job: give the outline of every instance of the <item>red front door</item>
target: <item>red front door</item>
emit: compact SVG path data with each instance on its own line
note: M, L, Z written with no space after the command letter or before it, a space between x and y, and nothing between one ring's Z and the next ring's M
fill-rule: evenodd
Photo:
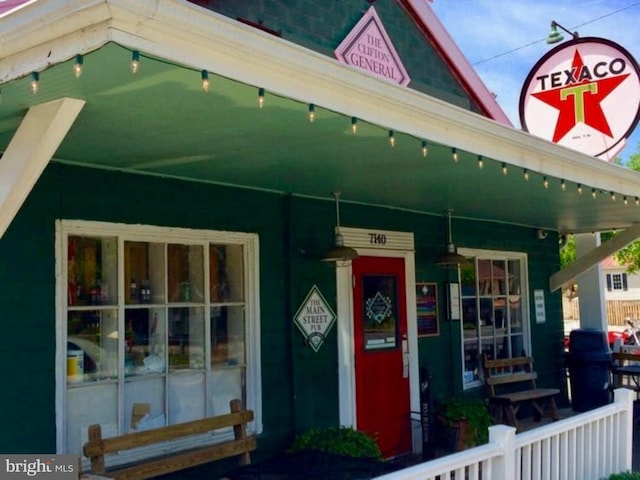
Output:
M352 262L354 278L354 338L355 346L356 410L357 428L368 432L375 436L385 458L392 457L411 452L412 442L411 437L406 302L404 258L360 257Z

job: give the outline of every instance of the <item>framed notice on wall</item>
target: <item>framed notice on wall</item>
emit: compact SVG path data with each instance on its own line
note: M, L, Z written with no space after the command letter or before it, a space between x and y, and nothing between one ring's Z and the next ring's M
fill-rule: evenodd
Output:
M418 337L435 336L439 335L438 306L437 283L416 283L417 318Z

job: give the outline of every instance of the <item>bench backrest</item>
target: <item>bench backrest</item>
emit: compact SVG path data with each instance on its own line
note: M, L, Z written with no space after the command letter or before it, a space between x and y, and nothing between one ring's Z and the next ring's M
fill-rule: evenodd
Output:
M612 352L612 360L616 365L621 366L629 362L640 362L640 354L624 352Z
M240 464L246 464L250 463L249 451L255 449L255 439L247 441L246 424L254 419L254 413L250 410L242 410L241 403L238 399L230 401L231 413L154 429L126 434L115 437L103 438L100 424L95 424L90 426L88 431L89 441L83 445L83 455L91 459L91 471L95 474L101 474L106 472L104 456L108 454L177 439L183 437L201 434L224 428L233 427L235 440L237 444L234 448L229 448L229 445L220 445L220 452L216 453L217 458L222 458L241 455ZM209 448L215 451L215 445Z
M485 354L483 357L483 367L487 396L490 398L496 396L496 386L506 386L521 383L526 383L526 389L535 389L537 374L533 370L533 357L517 357L506 359L489 359Z

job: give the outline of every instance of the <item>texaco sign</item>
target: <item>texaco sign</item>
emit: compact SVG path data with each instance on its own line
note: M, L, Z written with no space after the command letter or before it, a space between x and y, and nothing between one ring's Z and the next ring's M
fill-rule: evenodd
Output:
M523 129L535 135L586 154L609 160L615 157L638 122L640 102L640 72L637 62L625 49L610 41L601 38L585 37L566 42L550 51L539 60L527 77L520 95L520 117Z

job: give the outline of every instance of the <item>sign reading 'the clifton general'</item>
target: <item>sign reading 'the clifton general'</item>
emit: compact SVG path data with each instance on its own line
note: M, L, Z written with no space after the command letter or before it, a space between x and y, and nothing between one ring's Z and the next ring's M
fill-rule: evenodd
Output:
M334 52L338 60L395 83L405 86L409 83L410 79L379 17L374 8L370 7L369 9Z
M606 160L612 160L623 146L638 122L640 111L640 72L637 62L624 48L606 39L586 37L566 42L550 51L539 60L529 74L523 86L520 97L520 117L523 128L533 134L578 151Z

